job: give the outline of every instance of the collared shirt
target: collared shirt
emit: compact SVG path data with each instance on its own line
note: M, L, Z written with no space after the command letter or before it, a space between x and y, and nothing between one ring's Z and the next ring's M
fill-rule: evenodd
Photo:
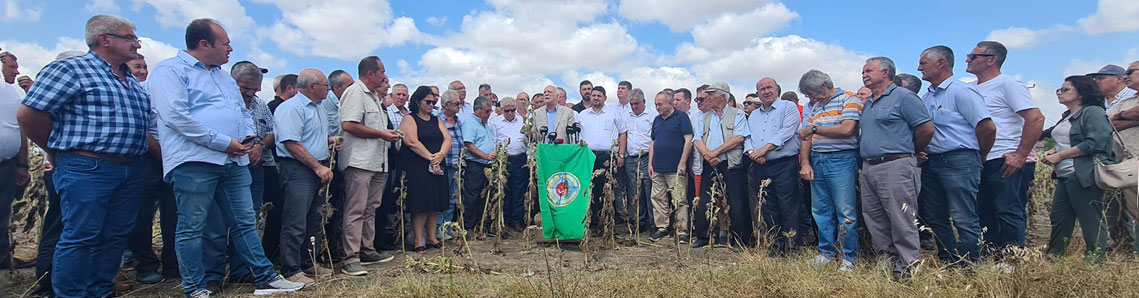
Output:
M386 109L387 114L393 129L399 129L401 123L404 116L410 114L405 114L399 110L399 108L394 105L389 105ZM402 141L398 141L394 143L396 148L400 148L402 145ZM410 113L409 109L407 113Z
M48 147L61 151L76 149L91 151L116 156L136 156L144 154L148 148L146 138L152 103L143 88L131 74L126 64L114 66L92 52L85 55L54 61L41 70L35 83L20 103L49 114L53 124L48 141ZM118 67L125 75L125 82L113 73L112 67Z
M526 154L527 147L525 143L525 136L520 132L525 122L521 116L515 115L514 121L505 120L505 116L495 117L488 121L493 135L494 142L498 144L503 144L508 138L510 141L507 150L507 154L511 156L522 154Z
M685 142L684 136L693 134L691 123L687 114L675 109L671 116L666 118L660 115L656 116L653 121L650 136L652 140L653 159L651 162L655 172L664 173L669 173L676 172L683 150L687 146L691 146L691 143ZM691 153L696 150L690 150Z
M274 121L273 116L266 103L259 98L255 96L250 102L248 109L255 124L255 128L257 136L257 142L261 142L264 137L274 134ZM262 165L267 166L274 166L276 165L272 150L267 146L263 146L262 151Z
M769 160L798 155L800 147L800 142L797 133L801 121L796 104L785 100L777 100L772 103L771 107L765 110L762 105L752 112L748 120L748 126L750 130L750 136L745 141L743 150L756 150L768 144L774 145L775 149L766 153L765 158Z
M461 122L461 127L464 144L469 143L473 145L485 154L489 154L495 151L495 145L492 133L488 125L483 123L481 119L472 116ZM464 159L490 165L491 161L479 158L468 152L464 157Z
M299 93L289 100L279 105L275 114L276 146L277 154L282 157L295 158L285 145L285 141L298 141L315 160L320 161L328 159L330 155L328 148L328 125L312 125L317 123L322 124L327 123L327 114L318 102L314 102L303 94Z
M272 113L275 113L276 109L280 104L284 102L284 101L285 100L278 96L274 96L274 99L268 102L267 105Z
M748 126L747 119L744 113L741 109L735 109L735 114L732 136L725 137L723 134L722 123L726 115L724 111L728 111L729 107L725 107L723 111L719 115L713 111L708 112L712 114L708 127L708 136L703 136L704 131L703 116L699 119L693 120L694 141L699 140L704 142L707 150L714 150L722 146L731 138L735 136L740 136L745 139L750 136L751 132ZM728 162L726 151L718 156L723 162Z
M995 141L993 146L985 160L990 160L1003 157L1004 154L1016 151L1021 140L1024 121L1023 117L1016 113L1038 107L1025 85L1012 76L1002 74L986 82L979 84L974 80L973 84L985 99L985 103L990 113L991 117L997 129Z
M21 134L16 116L16 112L22 97L17 91L18 87L13 86L9 84L2 84L5 86L0 86L0 161L4 161L15 157L19 152L21 141Z
M556 126L557 114L557 110L556 106L553 111L549 111L548 106L546 109L542 109L546 112L547 118L547 129L550 131L556 131L555 125ZM545 136L539 136L542 137L547 137Z
M862 114L861 134L863 138L860 147L861 156L865 159L880 157L892 154L914 153L913 129L918 126L930 120L929 112L924 108L920 98L915 94L907 89L891 84L885 91L876 98L868 100Z
M148 85L152 100L158 111L160 143L162 148L164 176L181 164L188 162L202 162L220 165L235 163L243 167L249 163L247 155L232 156L224 152L234 140L240 140L256 131L252 116L246 108L235 80L219 66L208 67L184 51L179 51L177 56L162 61L150 72Z
M987 109L984 104L984 98L973 86L948 78L938 86L930 86L922 99L935 126L935 133L926 151L930 153L943 153L960 149L981 150L976 135L976 127L982 120L991 118Z
M456 125L451 125L444 115L438 116L439 118L444 124L452 138L451 148L448 152L445 162L447 167L458 167L460 153L464 146L462 130L462 125L463 121L455 114Z
M1111 98L1105 98L1105 102L1108 103L1107 110L1111 111L1115 109L1123 99L1127 99L1135 96L1137 92L1136 91L1126 87L1124 87L1121 91L1117 93L1115 97Z
M340 103L338 98L330 91L325 99L321 101L321 106L325 111L327 115L326 119L328 119L328 130L331 136L335 136L340 135L340 126L339 107Z
M618 111L603 107L600 112L596 111L592 108L588 108L582 111L577 114L577 119L581 124L582 128L581 135L581 139L586 142L589 148L594 151L603 151L620 150L613 146L614 141L618 139L620 134L627 133L627 127L623 121L624 119Z
M804 128L813 126L824 127L841 125L842 121L847 120L860 121L863 110L863 102L851 92L839 89L825 102L809 103L804 112L802 126ZM832 152L859 149L859 138L854 136L835 138L814 134L812 138L811 151L816 152Z
M464 101L464 104L456 115L459 117L460 121L462 121L469 118L474 117L473 113L474 111L473 107L473 103Z
M650 113L650 110L646 108L640 115L636 115L632 110L627 111L625 122L628 130L627 137L627 156L632 156L643 155L647 156L652 138L651 137L654 121L657 117L656 113Z
M345 122L353 122L375 130L387 130L388 118L382 107L379 97L362 82L356 82L345 89L342 100L339 105L339 120ZM388 172L389 150L390 143L380 138L361 138L345 131L340 133L343 138L342 150L338 154L339 161L337 165L342 170L350 167L375 172Z
M690 151L694 161L692 165L692 173L698 176L702 174L702 157L698 151L693 148ZM691 122L691 126L695 129L697 121L701 121L703 116L703 112L696 108L691 108L686 114ZM695 135L696 131L693 130L694 137L693 138L693 142L695 139ZM688 146L694 146L691 142Z

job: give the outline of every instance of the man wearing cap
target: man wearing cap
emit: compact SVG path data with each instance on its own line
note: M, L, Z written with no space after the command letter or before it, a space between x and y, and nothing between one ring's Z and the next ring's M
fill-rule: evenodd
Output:
M774 235L765 235L775 240L770 250L771 254L784 253L790 243L797 241L801 203L797 194L799 186L798 182L800 141L796 134L801 122L796 105L790 101L780 100L780 89L773 78L763 78L756 83L756 89L759 96L759 104L748 118L749 137L745 140L744 149L747 156L751 174L755 178L748 188L758 193L761 181L771 179L765 190L765 199L760 208L760 214L753 214L764 222L766 227ZM749 197L747 201L756 200L756 197ZM749 208L749 215L755 208Z
M863 175L860 185L863 215L875 249L890 255L894 262L892 270L895 279L907 278L910 273L911 265L920 259L918 228L915 224L918 210L917 197L921 187L921 172L914 154L923 150L929 143L935 131L928 112L916 94L892 83L896 70L893 61L885 57L875 57L867 60L862 72L863 83L872 90L872 96L867 102L862 115L862 122L876 124L861 126L860 154L863 160Z
M624 116L616 109L605 104L606 98L606 89L601 86L595 86L590 93L589 103L590 107L577 114L577 119L581 124L581 138L593 152L596 156L594 170L608 170L607 163L613 162L618 169L624 164L624 158L627 154L627 128ZM594 198L600 198L603 194L603 187L608 181L605 175L592 179L593 193ZM615 187L620 187L615 183L614 194L618 197L614 204L618 222L625 217L624 210L624 202ZM591 204L595 212L603 208L602 204ZM611 160L611 151L617 151L616 160ZM591 221L591 225L596 225L598 221ZM617 173L611 173L615 178ZM595 202L600 202L600 199L595 199Z
M719 190L715 205L722 209L715 215L720 225L717 245L728 245L729 239L726 233L731 233L733 245L751 243L752 230L746 195L746 176L744 164L743 142L750 134L747 121L742 110L726 106L730 90L726 82L717 82L704 89L706 96L704 106L709 109L699 120L694 120L694 148L701 153L704 168L700 196L694 221L694 234L696 238L691 245L695 248L702 247L709 244L709 218L701 215L708 213L708 203L712 201L712 186L721 180L725 188ZM730 220L730 232L726 225Z
M1139 107L1139 97L1135 96L1118 99L1119 103L1113 111L1109 112L1110 120L1118 131L1120 137L1128 148L1139 148L1139 127ZM1122 190L1122 197L1127 211L1130 215L1132 219L1139 219L1139 198L1134 187ZM1135 61L1129 65L1127 69L1124 73L1124 79L1127 84L1128 90L1133 92L1139 89L1139 61ZM1139 237L1135 237L1136 239L1133 245L1134 251L1139 255Z
M1109 116L1120 112L1119 104L1124 100L1135 96L1136 91L1127 87L1126 76L1126 70L1119 66L1110 64L1103 67L1098 71L1086 75L1094 79L1100 91L1104 96ZM1126 215L1122 215L1123 210L1121 200L1113 193L1109 193L1107 202L1106 219L1110 236L1115 244L1113 247L1121 247L1125 243L1131 243L1133 239L1128 234L1127 229L1123 227L1131 222Z

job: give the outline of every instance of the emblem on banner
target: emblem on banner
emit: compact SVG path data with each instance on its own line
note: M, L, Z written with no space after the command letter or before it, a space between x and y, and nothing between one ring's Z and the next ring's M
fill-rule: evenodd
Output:
M559 172L550 176L546 183L547 187L548 199L551 204L556 207L564 207L570 204L578 196L581 186L580 182L576 176L568 172Z

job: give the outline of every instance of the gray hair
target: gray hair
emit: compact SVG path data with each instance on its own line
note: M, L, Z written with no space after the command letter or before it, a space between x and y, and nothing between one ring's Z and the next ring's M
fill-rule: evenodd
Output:
M499 106L502 107L513 106L517 106L517 102L513 97L507 96L499 100Z
M86 43L91 50L98 46L98 36L102 34L115 34L120 28L125 27L133 31L137 29L132 22L120 17L112 15L97 15L90 18L87 23L85 29L85 37Z
M977 47L985 47L984 53L986 54L993 55L997 58L998 66L1002 66L1006 59L1008 51L1006 47L1002 44L996 41L982 41L977 44Z
M908 74L902 73L904 74L898 74L893 80L895 84L899 86L903 86L907 89L912 90L916 95L920 90L922 85L922 81L914 75ZM903 80L907 84L903 85Z
M321 79L325 78L318 72L307 72L303 71L298 74L296 89L304 89L308 88L313 84L320 83Z
M636 99L645 100L644 91L639 88L634 88L630 91L629 98L631 100Z
M659 97L661 94L666 95L669 102L671 102L672 101L674 97L674 93L672 91L666 90L662 90L655 95Z
M440 104L443 105L449 104L452 102L458 101L459 100L458 96L458 92L454 90L445 90L441 95L442 99L440 100Z
M925 49L919 57L933 59L936 63L936 59L942 59L946 61L948 69L952 69L954 65L954 55L952 49L946 46L942 45L938 45Z
M241 63L235 64L231 70L231 75L235 81L251 83L258 83L262 81L263 75L260 68L251 62L243 62Z
M561 87L557 87L558 92L559 96L565 96L567 93L565 89Z
M481 109L487 107L491 107L493 104L488 98L480 96L476 97L473 104L473 108L477 110L477 109Z
M887 79L892 81L896 74L896 67L894 63L890 58L882 56L878 56L876 57L870 58L865 61L868 63L874 61L878 61L880 65L879 66L879 70L887 70Z
M344 75L348 73L343 70L335 70L329 74L328 78L330 87L340 87L349 82L344 80Z
M799 91L803 93L815 93L822 92L824 88L829 89L833 89L834 87L833 81L829 75L819 70L812 69L803 74L799 82Z
M279 88L282 80L287 74L283 74L275 77L273 83L273 89L274 91L278 91Z
M74 50L70 50L72 51L66 51L61 53L56 56L55 60L61 60L66 58L85 55L86 53L82 51Z

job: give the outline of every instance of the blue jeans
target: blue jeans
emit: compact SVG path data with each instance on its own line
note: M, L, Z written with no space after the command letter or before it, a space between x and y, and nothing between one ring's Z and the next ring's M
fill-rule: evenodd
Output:
M981 229L976 210L977 195L980 183L981 157L977 150L957 150L939 154L930 154L928 159L922 166L922 185L918 202L919 214L934 233L939 248L938 255L941 260L951 262L963 257L967 260L973 262L979 258L979 243Z
M443 166L444 171L450 195L449 196L449 207L440 213L437 223L437 227L441 227L446 222L451 221L455 221L454 217L455 205L457 201L455 195L459 190L454 180L457 169L449 166ZM445 229L449 231L451 229Z
M232 257L236 255L231 233L232 226L227 224L223 217L219 206L215 204L208 215L203 244L203 259L202 264L205 270L205 281L220 281L227 276L226 268L227 260L229 265L228 272L231 279L237 277L249 277L254 276L249 266L238 258ZM254 212L254 224L259 216L263 199L265 178L263 167L248 167L251 177L252 208ZM224 192L218 191L215 196L225 196Z
M250 191L251 178L247 167L231 163L220 165L198 162L186 162L170 171L168 175L173 187L178 206L178 221L176 239L176 249L179 260L183 291L189 293L205 287L205 271L210 261L225 261L212 259L205 254L204 242L208 240L204 236L211 213L211 209L216 207L221 214L221 220L232 229L230 236L235 252L230 256L248 265L254 271L257 284L268 282L276 276L272 265L265 256L254 225L255 219Z
M838 228L842 225L842 258L853 263L857 262L858 240L857 222L858 217L856 189L857 185L859 156L857 150L846 150L844 151L823 153L819 152L812 152L810 162L814 172L814 179L811 184L812 198L811 212L815 220L818 231L818 248L821 255L830 258L835 258L838 253L836 243L839 233Z
M1007 179L1001 177L1001 170L1005 162L1005 158L998 158L984 162L981 174L981 181L977 201L977 213L982 227L985 231L983 237L985 244L995 251L999 251L1009 246L1025 247L1027 225L1026 220L1027 197L1021 194L1027 189L1021 186L1025 180L1024 175L1035 175L1024 168Z
M56 157L56 169L53 177L60 200L63 231L57 244L53 265L52 284L57 297L101 297L111 293L112 281L118 272L127 237L134 228L143 183L144 163L141 157L126 164L61 152Z

